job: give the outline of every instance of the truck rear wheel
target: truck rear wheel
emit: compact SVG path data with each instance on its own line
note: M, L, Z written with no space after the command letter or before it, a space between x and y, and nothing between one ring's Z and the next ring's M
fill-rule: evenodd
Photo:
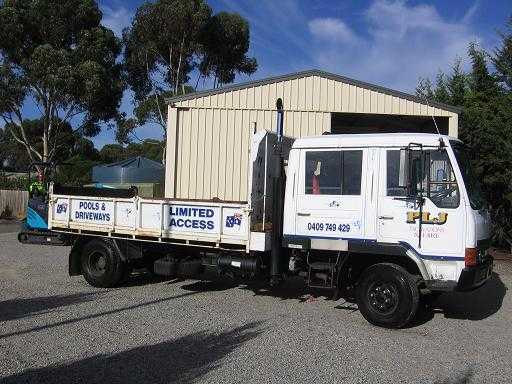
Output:
M126 265L122 260L117 249L114 246L111 241L103 239L93 239L84 245L81 256L81 262L82 272L85 279L91 286L104 288L116 286L123 278L126 270Z
M389 328L399 328L405 326L415 315L418 307L419 299L419 292L417 284L417 279L403 268L397 265L389 263L381 263L370 266L366 269L359 280L357 291L357 300L359 309L361 313L367 321L374 325Z

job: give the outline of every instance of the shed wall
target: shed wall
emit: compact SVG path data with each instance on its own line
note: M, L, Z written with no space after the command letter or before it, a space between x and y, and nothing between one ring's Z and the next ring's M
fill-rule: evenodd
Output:
M310 76L301 78L229 91L222 93L204 96L177 102L176 106L181 107L274 110L277 97L284 99L284 110L365 113L394 114L425 116L455 116L455 113L391 95L317 76Z

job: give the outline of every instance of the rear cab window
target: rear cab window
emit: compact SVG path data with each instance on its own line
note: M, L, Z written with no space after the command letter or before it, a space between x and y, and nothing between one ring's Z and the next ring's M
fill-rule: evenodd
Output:
M305 171L304 178L306 195L332 195L336 196L351 195L361 195L361 189L362 163L363 154L363 150L334 150L330 151L307 151L305 157Z

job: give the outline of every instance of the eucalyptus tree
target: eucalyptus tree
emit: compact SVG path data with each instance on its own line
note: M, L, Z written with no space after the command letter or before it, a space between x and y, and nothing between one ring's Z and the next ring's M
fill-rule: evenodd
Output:
M101 123L110 121L116 117L123 91L122 66L116 59L121 52L121 42L111 30L101 25L102 13L94 0L5 0L0 3L0 118L4 121L6 133L16 142L24 147L31 161L51 161L67 142L59 140L66 123L71 123L76 135L90 137L99 133ZM35 113L42 123L42 129L37 137L30 137L27 127L27 109L32 119Z
M189 74L194 67L194 59L199 49L199 36L211 16L211 8L202 0L160 0L153 3L147 2L141 5L137 10L131 26L125 30L123 36L125 44L124 60L128 76L128 82L134 94L135 102L135 114L140 124L149 122L158 124L165 133L167 112L165 105L164 98L179 92L185 92L185 84L189 79ZM125 127L124 137L133 126Z
M204 0L158 0L145 3L139 7L130 27L125 30L123 36L125 44L124 60L128 82L134 94L135 108L135 119L124 121L118 128L120 142L126 143L136 127L148 123L160 126L164 137L166 133L167 113L165 98L194 91L200 79L214 78L214 86L233 82L237 73L253 74L257 67L256 59L247 56L249 45L249 23L239 15L223 12L212 16L212 10ZM195 69L197 76L195 86L188 84Z
M237 73L249 75L253 74L257 69L257 62L255 58L247 56L250 42L250 34L249 23L243 17L236 13L220 12L212 17L207 25L203 34L202 43L202 59L199 66L200 74L206 78L213 77L213 86L216 87L233 82Z

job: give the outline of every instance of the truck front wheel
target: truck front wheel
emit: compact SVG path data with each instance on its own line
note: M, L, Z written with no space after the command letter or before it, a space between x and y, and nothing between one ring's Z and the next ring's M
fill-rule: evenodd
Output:
M417 282L417 278L409 273L403 268L397 265L389 263L381 263L370 266L366 269L359 280L357 290L357 299L359 310L366 320L372 324L383 327L390 328L399 328L405 326L415 315L418 307L419 299L419 292Z
M104 239L93 239L84 245L81 256L81 262L82 272L85 279L91 286L104 288L116 286L121 281L125 273L126 267L120 256L118 251L111 241Z

